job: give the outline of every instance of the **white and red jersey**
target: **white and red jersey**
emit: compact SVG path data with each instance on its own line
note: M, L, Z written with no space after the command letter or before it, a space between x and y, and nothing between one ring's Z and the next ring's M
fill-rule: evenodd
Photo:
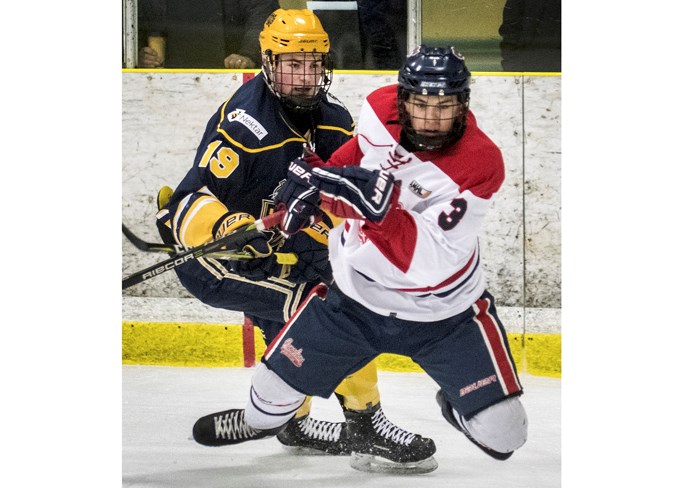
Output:
M397 84L375 90L368 96L361 111L355 137L336 151L327 164L333 166L357 165L371 170L384 168L401 181L399 204L390 210L380 224L348 219L331 231L329 245L334 279L342 292L376 313L408 320L430 322L456 315L471 306L485 290L485 280L480 261L479 233L492 196L498 191L504 179L504 166L500 150L477 126L474 115L469 111L464 136L451 147L435 151L408 151L399 144L401 127L397 122Z

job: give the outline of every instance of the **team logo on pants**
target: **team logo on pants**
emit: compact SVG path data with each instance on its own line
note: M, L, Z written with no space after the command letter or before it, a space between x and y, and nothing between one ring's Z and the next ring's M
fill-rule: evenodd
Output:
M294 340L290 338L285 340L280 349L280 353L288 358L296 367L300 367L305 360L302 354L303 349L296 349L292 344Z

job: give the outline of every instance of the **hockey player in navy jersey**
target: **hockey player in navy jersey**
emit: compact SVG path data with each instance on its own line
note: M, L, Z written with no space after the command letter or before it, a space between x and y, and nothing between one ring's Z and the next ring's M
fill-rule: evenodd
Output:
M231 444L270 436L285 425L307 394L327 397L345 376L357 370L381 353L395 353L411 357L440 386L436 398L444 418L484 452L497 460L506 460L527 441L527 416L519 397L522 389L503 327L486 284L480 261L479 232L491 199L504 181L503 159L499 148L481 131L469 107L470 75L463 58L452 49L421 46L401 67L397 84L372 91L363 105L355 137L333 154L325 166L312 166L301 158L290 163L287 181L276 199L287 212L282 225L284 234L293 235L321 217L318 206L346 219L329 233L329 253L335 282L316 287L268 348L253 377L246 409L225 411ZM374 462L372 451L356 449L353 466ZM370 441L388 435L376 429L368 433Z
M260 35L263 70L234 93L209 120L192 167L173 193L167 186L159 194L158 226L164 241L193 247L234 231L273 211L275 194L287 176L288 162L302 155L307 147L324 160L343 144L351 139L354 123L347 109L328 92L332 77L329 55L329 37L312 11L277 9L267 20ZM184 287L203 302L214 307L244 312L262 331L267 344L271 342L313 287L322 280L331 282L331 269L328 263L327 237L333 222L325 213L317 222L288 239L276 232L262 232L243 247L257 258L247 261L228 261L204 257L174 269ZM335 390L344 412L364 417L369 423L377 419L399 436L410 438L426 447L426 457L435 451L433 441L400 429L385 418L381 408L375 363L371 362L345 379ZM352 449L345 422L328 422L311 418L309 397L277 439L285 445L322 451L332 454L349 454ZM224 442L217 416L207 428L194 432L195 441L216 447ZM296 265L278 264L272 251L295 253L299 259ZM402 452L414 457L409 446L401 443Z

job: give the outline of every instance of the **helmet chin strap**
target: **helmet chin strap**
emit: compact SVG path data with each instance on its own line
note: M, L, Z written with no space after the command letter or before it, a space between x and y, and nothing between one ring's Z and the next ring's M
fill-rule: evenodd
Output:
M313 109L318 105L318 101L315 101L314 97L306 97L294 95L281 95L280 98L285 107L295 112L300 113L311 111Z
M440 149L449 145L450 145L452 137L449 133L440 133L434 136L430 135L420 135L410 128L403 128L403 134L414 149L420 151L430 151Z

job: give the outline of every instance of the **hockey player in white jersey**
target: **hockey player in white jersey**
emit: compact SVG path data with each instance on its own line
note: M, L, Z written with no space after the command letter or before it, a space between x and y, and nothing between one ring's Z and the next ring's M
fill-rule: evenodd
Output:
M329 397L343 377L359 369L382 352L410 356L440 387L436 397L444 418L493 459L506 460L527 441L527 415L519 399L522 389L493 297L487 290L480 260L479 233L491 199L505 179L501 151L479 128L470 107L470 75L463 58L452 49L420 47L399 70L398 84L377 89L366 98L355 136L321 165L298 159L290 164L287 180L276 199L286 211L282 232L294 234L317 219L319 206L346 220L330 232L329 245L334 283L316 287L268 348L253 377L246 409L226 411L223 422L232 443L271 436L280 430L308 395ZM431 471L425 460L415 461L398 458L395 446L388 444L390 434L375 423L366 431L359 417L347 418L348 434L354 436L351 465L359 469L381 465L393 470ZM370 445L382 447L376 450L360 440L367 434Z

